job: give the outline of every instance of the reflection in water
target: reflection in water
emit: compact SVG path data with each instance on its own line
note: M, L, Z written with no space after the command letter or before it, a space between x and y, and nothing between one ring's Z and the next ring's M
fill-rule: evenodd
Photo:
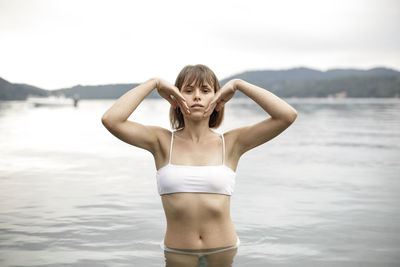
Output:
M166 267L231 267L233 263L234 257L236 255L238 248L234 247L226 250L222 249L206 250L184 250L180 253L174 252L164 251Z

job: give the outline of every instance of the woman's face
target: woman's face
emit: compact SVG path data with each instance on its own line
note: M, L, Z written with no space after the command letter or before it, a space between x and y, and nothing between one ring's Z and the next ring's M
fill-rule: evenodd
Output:
M181 90L181 92L186 101L191 113L188 115L192 118L203 118L203 116L205 109L212 100L215 94L213 87L209 83L205 82L198 86L195 81L190 84L184 84Z

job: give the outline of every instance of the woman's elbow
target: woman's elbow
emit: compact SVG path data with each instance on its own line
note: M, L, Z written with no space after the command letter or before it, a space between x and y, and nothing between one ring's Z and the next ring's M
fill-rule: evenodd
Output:
M106 113L101 117L101 121L104 127L105 126L108 130L111 127L112 123L112 121L107 113Z
M289 124L291 124L297 119L297 115L298 115L297 111L293 109L292 113L291 111L290 114L287 115L286 120Z
M293 121L295 121L297 119L298 113L295 109L294 112L292 116Z

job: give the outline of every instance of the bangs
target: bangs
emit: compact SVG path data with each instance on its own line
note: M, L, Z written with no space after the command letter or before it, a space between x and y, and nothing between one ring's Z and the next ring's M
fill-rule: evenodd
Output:
M187 85L193 85L193 81L194 82L194 86L199 87L200 87L205 84L207 84L211 86L214 90L215 92L214 80L211 74L200 70L201 71L197 70L199 71L194 71L187 74L184 81L183 80L182 87L183 87Z

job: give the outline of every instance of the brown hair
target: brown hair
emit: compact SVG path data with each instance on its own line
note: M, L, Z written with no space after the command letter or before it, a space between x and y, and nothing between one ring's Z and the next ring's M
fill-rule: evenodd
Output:
M206 82L214 89L214 94L220 90L221 86L216 76L212 70L206 66L201 64L195 65L188 65L183 68L177 77L175 85L180 91L184 84L192 84L195 80L195 86L200 86ZM175 108L171 105L170 112L170 121L172 129L178 129L185 127L183 115L179 107ZM210 128L215 128L219 127L222 122L224 113L224 107L218 111L214 110L210 116L209 125Z

